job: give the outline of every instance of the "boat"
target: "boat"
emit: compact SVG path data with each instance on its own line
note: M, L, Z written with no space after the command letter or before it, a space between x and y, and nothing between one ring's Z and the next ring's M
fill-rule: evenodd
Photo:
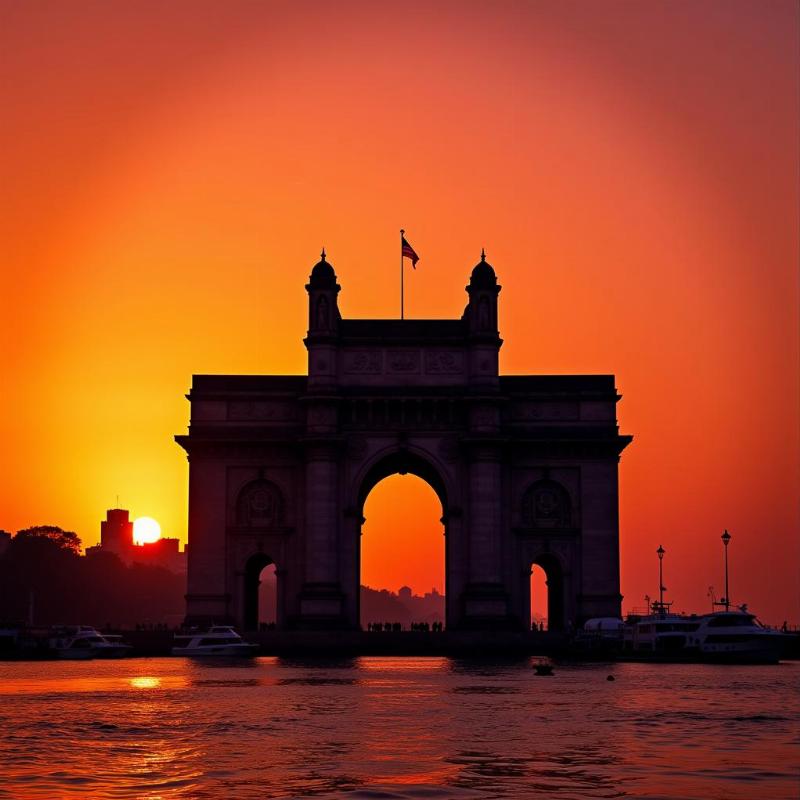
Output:
M77 625L73 626L58 626L52 629L48 643L50 650L54 652L59 659L74 660L84 660L96 658L106 658L119 657L128 653L133 648L121 641L121 637L114 637L119 641L110 641L92 626Z
M624 651L633 655L651 657L685 657L689 635L696 631L700 624L700 618L695 615L687 615L671 612L670 603L653 602L650 613L630 615L626 621L623 646Z
M232 626L222 625L216 625L211 627L206 631L194 631L182 634L176 634L175 641L182 641L186 644L173 646L171 653L177 656L204 657L208 656L247 657L255 656L259 645L244 641Z
M625 624L622 619L615 617L604 617L600 618L589 618L577 632L570 643L570 650L577 658L602 661L613 659L619 654L623 646Z
M688 636L685 651L688 656L695 656L699 660L732 663L760 663L773 664L778 663L789 637L784 633L761 624L752 613L748 612L745 605L736 610L717 611L700 617L696 629Z
M554 676L554 665L550 659L537 659L533 664L535 675L540 676Z
M124 642L122 634L100 634L109 647L98 648L98 656L103 657L116 658L123 657L130 654L133 649L132 645Z

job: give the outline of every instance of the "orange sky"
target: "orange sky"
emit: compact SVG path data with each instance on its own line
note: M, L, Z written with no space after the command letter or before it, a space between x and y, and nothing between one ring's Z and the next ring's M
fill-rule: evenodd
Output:
M114 502L159 520L166 535L186 536L187 463L172 437L187 425L186 393L193 372L304 372L305 281L323 243L340 277L343 314L364 317L397 314L397 229L402 226L423 260L407 282L408 316L457 316L465 303L464 285L483 245L500 278L503 373L614 372L623 398L618 409L622 431L636 436L621 465L621 540L625 607L657 589L656 547L667 548L665 584L680 609L705 609L707 586L722 587L720 532L730 529L732 594L770 620L797 619L800 487L798 405L798 6L795 0L695 2L280 3L256 2L0 2L0 242L1 254L0 528L52 523L77 530L87 545L99 538L99 521ZM432 581L410 561L390 557L400 535L391 513L403 484L398 478L375 497L372 519L396 575L365 574L365 580L429 589ZM438 508L420 499L418 541L441 543Z

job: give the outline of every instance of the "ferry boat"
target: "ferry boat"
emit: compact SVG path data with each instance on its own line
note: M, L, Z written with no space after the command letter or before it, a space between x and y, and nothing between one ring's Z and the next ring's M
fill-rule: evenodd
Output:
M576 634L571 643L571 648L575 655L583 659L604 660L616 658L622 649L625 631L625 625L622 619L614 617L604 617L602 618L592 618L586 621Z
M694 615L688 616L671 612L670 607L671 603L653 602L651 613L629 616L624 631L624 650L635 655L648 656L685 656L689 636L697 630L700 624L700 618Z
M79 625L75 626L58 626L52 630L48 643L49 647L60 659L73 660L83 660L95 658L107 658L120 657L130 652L132 648L121 641L121 637L116 637L117 641L110 641L94 628L90 626Z
M259 645L245 642L232 626L218 625L210 627L208 631L197 631L184 634L176 634L175 641L185 641L184 645L172 647L172 654L177 656L206 657L204 656L249 657L254 656Z
M688 637L686 647L686 655L693 655L704 661L719 661L737 663L777 663L782 655L788 637L779 631L763 626L744 606L739 609L714 612L700 617L696 628Z

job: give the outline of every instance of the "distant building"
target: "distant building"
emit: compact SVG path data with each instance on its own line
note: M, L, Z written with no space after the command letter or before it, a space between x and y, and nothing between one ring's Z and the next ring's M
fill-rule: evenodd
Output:
M10 543L11 539L11 534L5 531L0 531L0 557L4 554L8 547Z
M186 551L180 551L180 541L176 538L161 538L151 543L138 544L133 541L133 523L129 518L129 511L124 509L108 509L106 520L101 522L101 542L93 547L86 548L86 555L90 556L99 553L111 553L117 556L126 564L139 563L154 566L161 566L177 574L186 574Z

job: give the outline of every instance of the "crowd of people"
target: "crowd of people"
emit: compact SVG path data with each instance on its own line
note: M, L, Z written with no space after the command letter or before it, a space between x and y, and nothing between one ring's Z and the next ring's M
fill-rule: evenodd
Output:
M367 624L367 630L371 632L399 632L404 629L402 623L398 622L388 622L384 623L378 622L371 622ZM434 632L441 632L444 628L444 623L439 621L429 622L412 622L409 627L411 631Z

